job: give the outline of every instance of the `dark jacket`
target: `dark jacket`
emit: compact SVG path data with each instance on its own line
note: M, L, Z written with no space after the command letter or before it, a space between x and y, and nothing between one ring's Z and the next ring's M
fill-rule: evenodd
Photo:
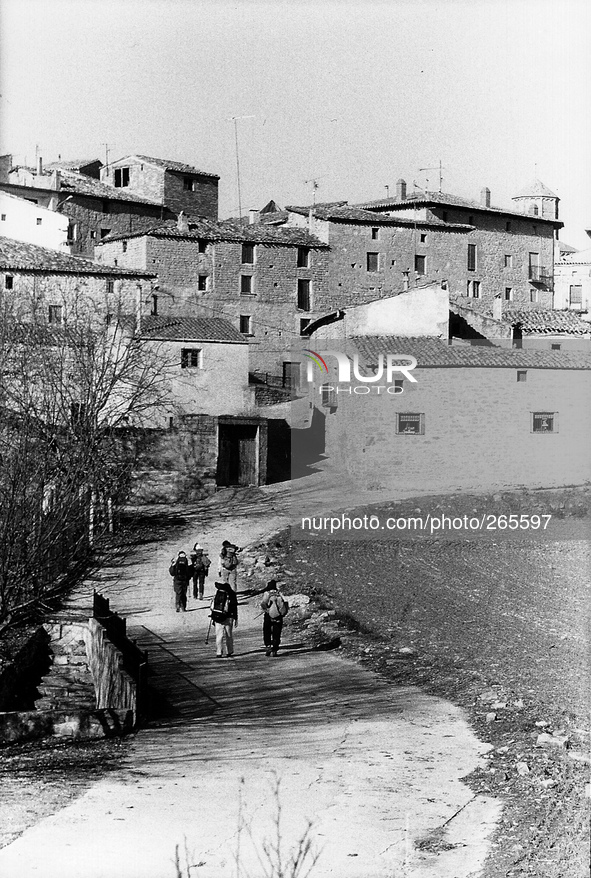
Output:
M186 564L176 561L169 567L169 573L173 578L173 587L176 592L187 588L190 580L193 575L193 568L192 564L186 563Z

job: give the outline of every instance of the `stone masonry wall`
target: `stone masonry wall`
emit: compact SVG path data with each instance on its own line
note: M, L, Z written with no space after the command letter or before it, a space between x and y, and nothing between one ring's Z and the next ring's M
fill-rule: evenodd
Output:
M326 453L336 466L370 484L395 486L403 490L431 491L509 486L557 486L582 483L591 479L591 462L586 449L591 426L591 408L588 404L591 388L588 370L528 369L526 382L517 382L517 368L468 368L415 369L416 385L404 380L404 393L397 395L358 395L338 394L338 407L326 415ZM424 413L425 435L396 435L396 412ZM556 412L557 431L552 433L532 433L532 412Z

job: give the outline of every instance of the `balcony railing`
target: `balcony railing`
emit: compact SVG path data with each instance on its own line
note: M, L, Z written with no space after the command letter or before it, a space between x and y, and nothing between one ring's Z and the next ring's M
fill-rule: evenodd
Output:
M553 275L547 267L538 265L529 265L529 279L532 283L539 284L549 289L553 289Z

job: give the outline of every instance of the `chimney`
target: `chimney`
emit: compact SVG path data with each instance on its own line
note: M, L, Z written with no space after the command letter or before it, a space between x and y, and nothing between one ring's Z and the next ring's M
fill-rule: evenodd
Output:
M39 156L37 162L37 175L40 176L43 174L43 161L41 156Z
M485 187L481 189L480 202L483 207L490 207L491 201L491 193L489 187Z
M396 199L399 201L404 201L406 198L406 181L401 178L396 182Z
M260 220L260 215L258 210L254 209L249 209L249 224L252 225L258 223Z
M182 210L178 215L177 222L177 227L178 231L183 232L189 232L189 226L188 221Z

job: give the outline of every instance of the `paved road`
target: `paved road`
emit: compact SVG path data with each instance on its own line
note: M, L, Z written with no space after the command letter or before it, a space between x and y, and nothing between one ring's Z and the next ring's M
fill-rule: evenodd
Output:
M309 822L313 850L319 855L311 878L383 878L396 875L417 878L464 878L477 873L485 855L487 837L499 815L499 803L474 795L459 779L473 769L487 748L472 735L459 708L410 688L394 688L370 672L329 653L311 651L287 630L283 655L267 659L262 652L257 600L241 601L235 659L216 660L212 641L206 646L207 602L190 601L187 614L175 614L168 567L175 550L201 540L214 556L223 538L250 545L287 523L282 492L275 489L256 502L218 499L195 516L194 523L169 541L145 545L119 569L103 571L101 587L115 609L129 616L128 628L149 651L157 685L169 709L159 723L138 733L122 768L98 782L66 808L37 824L0 852L0 877L14 878L175 878L175 845L181 846L181 864L190 866L191 878L253 878L274 874L264 848L275 843L279 831L282 859L302 840ZM75 598L80 607L88 603L94 582L82 586ZM432 842L417 848L416 841Z

